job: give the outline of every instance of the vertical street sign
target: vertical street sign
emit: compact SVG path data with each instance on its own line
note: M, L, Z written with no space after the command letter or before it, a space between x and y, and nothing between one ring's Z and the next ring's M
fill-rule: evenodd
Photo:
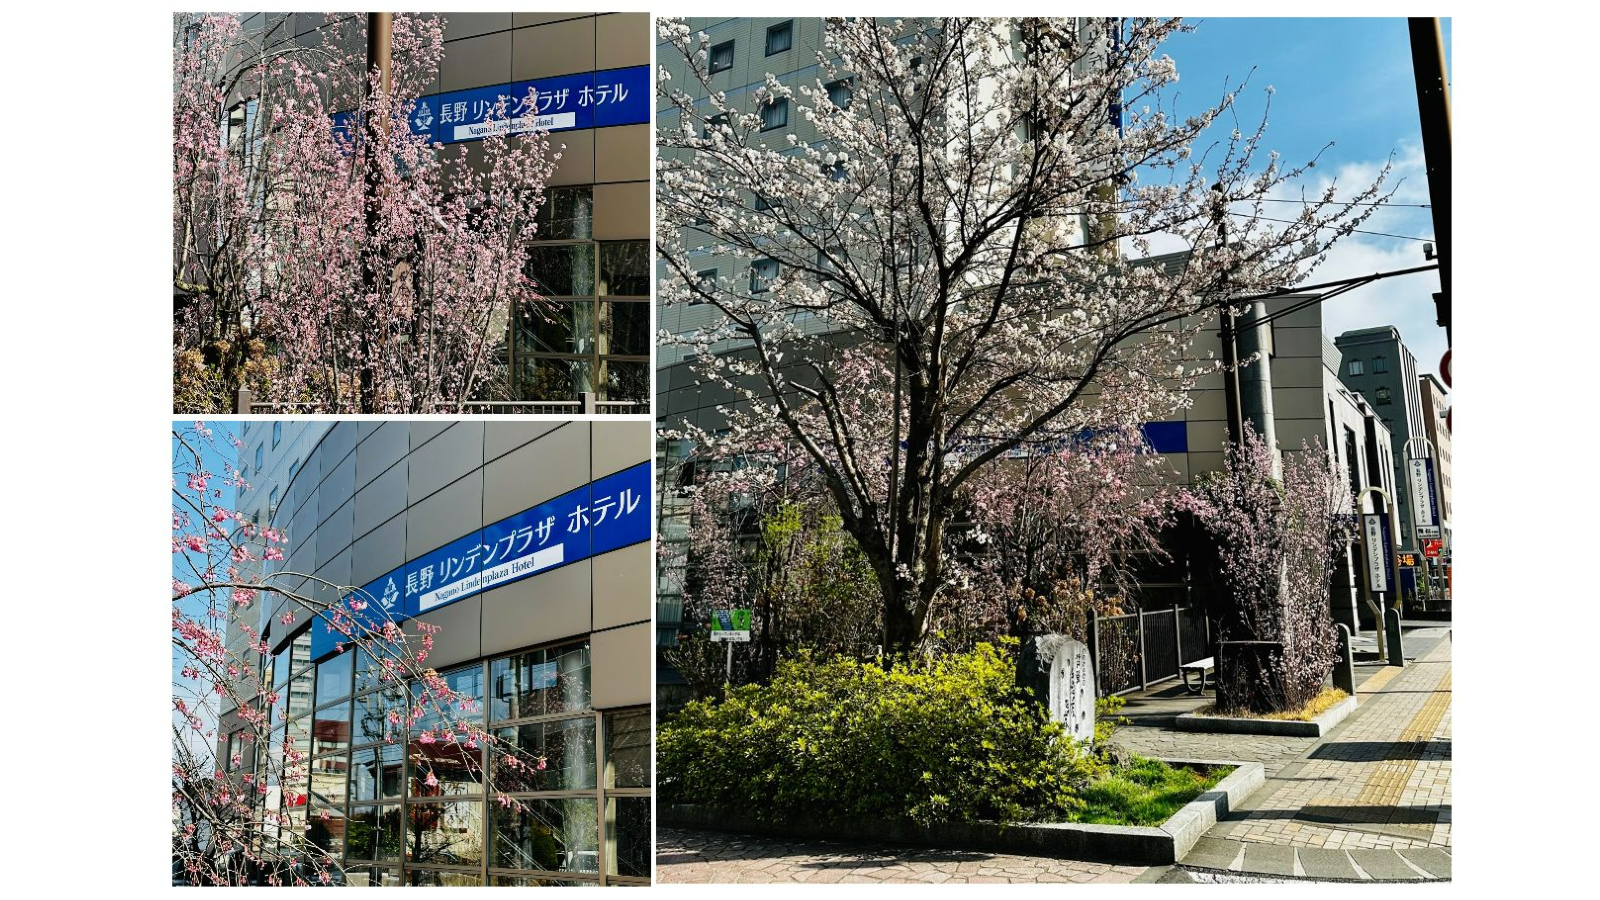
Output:
M1437 496L1434 481L1434 470L1432 457L1412 457L1408 460L1411 506L1416 533L1419 538L1439 537L1440 520Z
M1387 525L1387 516L1381 513L1366 513L1362 517L1368 555L1367 562L1367 574L1369 589L1374 593L1386 593L1390 591L1392 582L1390 571L1392 556L1389 539L1389 529Z

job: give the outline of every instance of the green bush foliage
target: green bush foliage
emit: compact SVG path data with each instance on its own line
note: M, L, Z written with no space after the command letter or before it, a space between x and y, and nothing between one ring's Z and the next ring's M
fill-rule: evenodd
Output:
M1014 640L1001 647L982 643L969 653L900 661L888 668L841 657L824 661L805 655L780 663L771 684L735 687L721 703L710 698L692 703L659 730L657 742L663 802L707 804L778 821L908 817L923 824L971 820L1017 821L1065 818L1082 806L1077 793L1105 769L1092 753L1077 745L1015 686Z

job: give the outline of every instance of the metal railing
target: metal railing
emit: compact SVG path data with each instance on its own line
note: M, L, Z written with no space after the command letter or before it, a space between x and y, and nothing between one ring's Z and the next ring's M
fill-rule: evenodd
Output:
M1210 623L1197 607L1174 607L1167 609L1112 616L1091 615L1089 626L1090 650L1094 665L1097 694L1103 696L1126 694L1179 677L1181 666L1213 655Z
M567 416L588 415L651 415L651 406L648 401L600 400L595 392L583 392L574 400L519 401L515 400L472 401L436 404L432 411L437 414L493 414ZM319 403L256 402L252 391L240 389L236 394L234 411L238 413L261 414L296 414L326 412Z

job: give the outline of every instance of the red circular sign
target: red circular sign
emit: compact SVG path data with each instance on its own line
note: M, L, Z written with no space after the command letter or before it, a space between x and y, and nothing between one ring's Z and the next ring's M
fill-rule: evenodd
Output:
M1453 387L1451 373L1451 350L1447 349L1440 362L1440 375L1446 387Z

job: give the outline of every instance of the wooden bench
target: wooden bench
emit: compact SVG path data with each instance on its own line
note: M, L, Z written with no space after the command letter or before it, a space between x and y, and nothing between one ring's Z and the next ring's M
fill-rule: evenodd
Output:
M1206 688L1206 673L1214 668L1214 659L1209 657L1180 665L1180 671L1185 689L1191 694L1202 694ZM1191 685L1189 675L1190 671L1198 671L1200 678L1198 686Z

